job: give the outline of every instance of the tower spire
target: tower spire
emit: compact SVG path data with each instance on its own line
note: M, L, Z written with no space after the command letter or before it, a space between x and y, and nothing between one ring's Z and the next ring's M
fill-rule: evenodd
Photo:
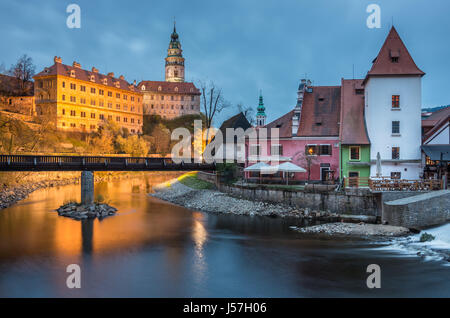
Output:
M174 22L173 31L171 35L170 40L167 56L165 60L165 77L166 81L171 82L184 82L185 78L184 71L184 59L182 55L181 42L180 44L179 36L176 31L176 21L174 16Z
M267 115L266 117L264 102L263 101L262 90L260 90L259 103L257 110L256 118L257 126L265 126L266 119Z

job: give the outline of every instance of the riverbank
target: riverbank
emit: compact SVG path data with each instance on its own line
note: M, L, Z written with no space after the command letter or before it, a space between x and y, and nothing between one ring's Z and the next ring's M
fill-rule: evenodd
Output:
M33 192L40 189L76 184L80 183L81 172L2 172L0 175L0 210L4 209L28 197ZM140 177L149 172L95 172L94 177L94 182L112 181ZM164 172L169 178L172 177L179 176L183 172Z
M412 234L410 230L403 227L386 225L376 224L369 224L361 223L357 224L340 222L342 223L330 223L305 227L291 227L291 229L300 233L314 236L323 237L331 236L336 237L340 236L343 237L372 238L385 237L400 237Z
M386 225L365 223L364 221L370 220L370 223L375 223L373 219L368 219L366 215L365 217L331 213L328 211L321 211L298 208L283 204L274 204L237 198L210 188L203 183L199 187L196 183L194 175L189 176L183 175L182 177L168 181L153 188L155 192L149 195L190 209L211 213L224 213L253 216L282 217L292 217L320 221L329 223L301 228L292 227L292 229L301 233L319 237L329 236L334 237L360 238L397 237L413 234L409 229L402 227Z
M240 215L278 217L288 217L312 219L327 221L338 221L339 215L323 211L307 209L301 209L282 204L274 204L237 198L205 186L206 183L202 180L196 181L196 177L192 174L189 176L183 175L182 177L168 181L157 186L153 187L154 192L149 195L184 207L195 210L211 213L227 213ZM199 181L202 181L199 186Z

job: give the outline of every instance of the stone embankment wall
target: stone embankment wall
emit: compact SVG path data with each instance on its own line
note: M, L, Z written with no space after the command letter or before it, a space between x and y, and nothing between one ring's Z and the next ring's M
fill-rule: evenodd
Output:
M361 189L358 191L351 191L343 193L332 191L314 192L302 191L287 189L275 189L267 187L263 185L258 187L232 186L220 184L218 186L220 191L227 193L233 196L250 200L261 201L273 203L282 203L302 208L306 208L340 214L377 216L381 216L380 201L381 194L374 194Z
M445 223L450 221L450 190L441 190L405 198L389 201L385 201L383 204L382 220L391 225L420 229L431 226Z

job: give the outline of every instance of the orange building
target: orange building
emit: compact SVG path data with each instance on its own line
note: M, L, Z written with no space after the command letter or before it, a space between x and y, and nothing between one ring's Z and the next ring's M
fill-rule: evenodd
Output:
M95 131L107 121L114 122L131 133L141 133L143 121L143 95L134 84L128 83L123 76L115 78L114 73L100 74L94 66L91 71L82 69L80 64L74 61L72 66L62 64L62 59L55 56L53 65L34 76L35 82L34 94L37 115L55 123L57 129L68 131L91 132Z

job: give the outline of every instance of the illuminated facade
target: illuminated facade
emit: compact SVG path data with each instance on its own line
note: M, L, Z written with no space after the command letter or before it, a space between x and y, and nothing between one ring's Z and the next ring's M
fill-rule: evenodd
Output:
M185 60L182 54L181 44L174 25L174 28L169 45L167 57L165 59L165 81L143 81L139 83L138 88L143 94L143 100L144 114L149 115L159 115L164 118L169 119L184 115L200 113L200 92L192 82L185 82Z
M34 92L37 115L54 123L57 129L68 131L91 132L95 131L107 121L114 122L131 133L141 133L143 121L143 96L136 86L125 81L124 77L115 78L114 73L100 74L94 66L91 71L81 69L81 65L74 61L72 66L62 64L61 58L55 56L53 65L34 76L35 82Z

